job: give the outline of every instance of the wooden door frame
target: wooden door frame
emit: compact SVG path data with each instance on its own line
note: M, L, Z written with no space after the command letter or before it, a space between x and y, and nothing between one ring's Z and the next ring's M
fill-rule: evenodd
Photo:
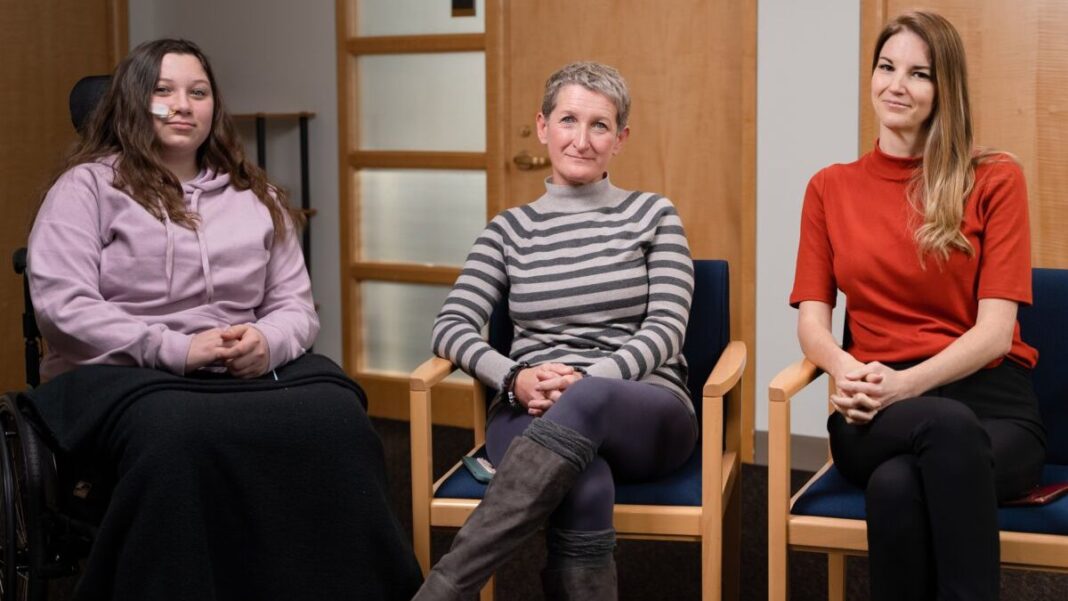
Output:
M486 34L443 34L376 36L357 36L357 0L335 0L337 58L340 264L343 367L347 372L361 383L369 398L369 415L376 417L403 420L409 419L408 374L368 371L363 364L363 304L360 295L360 283L370 281L451 286L461 272L459 267L388 261L365 261L360 256L360 193L355 175L362 168L485 169L490 155L487 140L487 152L387 151L364 151L359 148L358 58L362 56L419 53L482 51L486 48ZM435 396L434 423L465 427L471 426L471 383L445 382Z
M888 19L888 7L887 0L861 0L860 11L860 52L858 86L858 133L858 156L862 156L872 150L877 136L877 125L870 94L872 73L870 55L874 42Z
M128 0L107 0L108 21L110 30L109 53L112 65L116 65L128 54L129 44Z

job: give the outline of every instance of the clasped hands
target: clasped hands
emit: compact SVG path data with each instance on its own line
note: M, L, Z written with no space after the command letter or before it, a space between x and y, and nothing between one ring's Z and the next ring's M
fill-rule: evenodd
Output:
M583 373L576 371L573 367L560 363L545 363L520 370L516 375L513 387L513 391L517 398L531 416L539 417L555 403L569 386L583 377Z
M269 347L265 337L258 329L247 323L223 328L214 328L200 332L193 336L187 356L186 365L186 374L206 366L224 366L229 374L239 378L253 378L266 373L269 363Z
M878 412L899 400L916 396L920 391L914 391L911 379L907 371L895 370L875 361L865 364L858 362L834 378L837 392L829 397L837 411L843 415L849 424L865 424L870 422Z

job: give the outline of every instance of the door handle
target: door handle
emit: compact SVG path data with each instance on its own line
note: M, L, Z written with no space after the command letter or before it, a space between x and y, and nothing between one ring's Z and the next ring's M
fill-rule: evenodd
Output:
M532 170L550 166L550 160L546 157L532 155L524 149L512 158L514 163L520 170Z

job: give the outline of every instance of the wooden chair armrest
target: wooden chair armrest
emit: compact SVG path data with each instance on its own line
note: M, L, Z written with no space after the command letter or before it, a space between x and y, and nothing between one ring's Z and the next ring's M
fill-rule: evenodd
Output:
M791 412L791 400L794 395L816 379L822 372L813 362L803 358L780 371L769 384L768 425L768 451L769 485L773 480L788 479L790 466ZM772 486L768 492L777 492L780 486ZM776 482L777 485L782 485L782 482Z
M807 359L802 359L785 368L776 375L769 385L769 401L774 402L786 402L802 389L821 375L823 371Z
M747 360L747 349L744 342L735 340L728 343L702 388L702 397L720 397L725 396L727 392L735 386L742 376Z
M412 372L409 379L410 387L410 391L426 391L449 376L457 368L449 361L439 357L433 357L420 365Z
M791 399L795 394L817 378L822 371L808 359L801 359L782 370L769 383L768 426L768 564L771 599L786 599L785 581L788 573L788 523L790 507L791 429L790 421Z
M431 388L443 380L457 368L449 361L436 356L423 363L412 372L409 378L409 413L413 526L413 549L425 575L430 566L430 505L432 494L433 448L431 410Z

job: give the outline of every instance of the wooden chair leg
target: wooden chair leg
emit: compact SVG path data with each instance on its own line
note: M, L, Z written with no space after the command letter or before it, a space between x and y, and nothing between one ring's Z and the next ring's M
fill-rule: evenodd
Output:
M721 597L723 560L724 552L731 553L732 549L724 547L723 530L724 511L722 447L723 417L723 397L703 396L702 413L705 436L702 442L702 480L704 484L702 492L702 513L700 518L701 544L701 597L703 601L719 601Z
M430 419L430 391L410 391L411 400L410 413L412 494L413 530L413 549L424 575L429 574L431 557L430 541L431 537L430 508L432 493L432 435Z
M789 438L790 426L790 408L788 402L770 402L769 407L768 524L768 581L769 601L787 601L789 584L787 519L789 511L790 487L789 477L790 455Z
M495 580L495 576L491 576L480 592L479 601L494 601Z
M703 528L701 540L701 601L719 601L722 583L723 545L721 523L715 523ZM714 518L707 515L701 518L718 521L719 515Z
M829 553L827 558L828 560L828 601L845 601L846 595L846 555L839 553Z
M722 575L722 589L721 600L726 601L736 601L740 598L741 576L741 484L739 476L727 500L727 507L724 515L723 530L724 545Z

